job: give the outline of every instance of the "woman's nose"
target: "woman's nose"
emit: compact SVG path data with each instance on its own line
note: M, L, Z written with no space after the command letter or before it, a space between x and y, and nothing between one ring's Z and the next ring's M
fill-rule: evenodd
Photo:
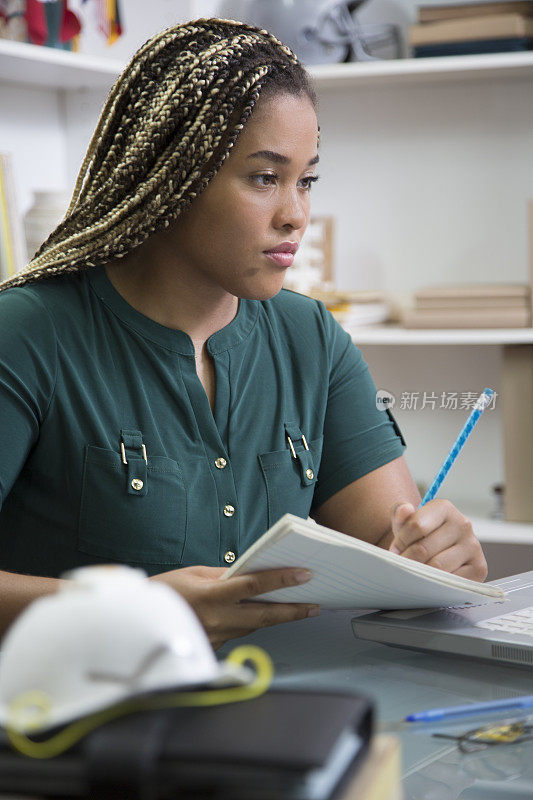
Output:
M304 228L307 224L309 213L309 201L307 196L302 196L301 190L297 190L284 192L280 200L274 219L274 224L276 228L281 228L289 226L293 229Z

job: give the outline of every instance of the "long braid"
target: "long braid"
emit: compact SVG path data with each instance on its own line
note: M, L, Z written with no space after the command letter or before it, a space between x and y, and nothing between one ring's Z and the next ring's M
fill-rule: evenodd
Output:
M39 249L25 269L0 284L0 289L95 266L126 255L152 234L167 227L203 191L225 160L252 112L261 92L276 90L307 95L316 106L316 96L305 71L293 52L267 31L234 20L200 19L170 28L151 38L138 50L109 93L80 170L66 216Z

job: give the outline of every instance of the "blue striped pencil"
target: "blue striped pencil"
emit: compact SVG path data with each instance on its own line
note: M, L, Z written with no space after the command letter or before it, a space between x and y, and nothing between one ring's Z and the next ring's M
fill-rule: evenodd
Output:
M477 400L473 409L452 447L446 459L434 479L421 502L419 508L434 498L449 471L483 412L489 404L494 393L491 388L485 388Z

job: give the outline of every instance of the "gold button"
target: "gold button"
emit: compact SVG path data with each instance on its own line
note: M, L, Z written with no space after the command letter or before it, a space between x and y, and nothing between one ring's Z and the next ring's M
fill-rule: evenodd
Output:
M235 553L231 551L227 551L224 556L224 560L228 563L232 563L235 561L236 557Z
M224 507L223 512L225 516L229 517L233 516L235 512L235 508L231 505L227 503Z
M136 490L140 490L143 488L144 484L142 480L137 478L134 478L131 482L131 484L132 488Z
M312 480L314 476L313 470L309 468L309 469L306 470L306 475L309 480Z
M220 457L215 460L215 465L218 469L222 469L226 466L227 462L223 457Z

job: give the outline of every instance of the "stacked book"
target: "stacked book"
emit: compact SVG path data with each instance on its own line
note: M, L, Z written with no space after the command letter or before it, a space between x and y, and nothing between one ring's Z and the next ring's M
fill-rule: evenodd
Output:
M453 2L440 5L418 6L418 23L410 27L410 42L415 57L439 56L466 54L475 54L530 50L533 49L533 0L472 0L462 3Z
M515 284L479 284L473 285L440 286L427 288L416 293L414 309L404 314L403 322L405 328L522 328L531 326L531 289L529 285Z

